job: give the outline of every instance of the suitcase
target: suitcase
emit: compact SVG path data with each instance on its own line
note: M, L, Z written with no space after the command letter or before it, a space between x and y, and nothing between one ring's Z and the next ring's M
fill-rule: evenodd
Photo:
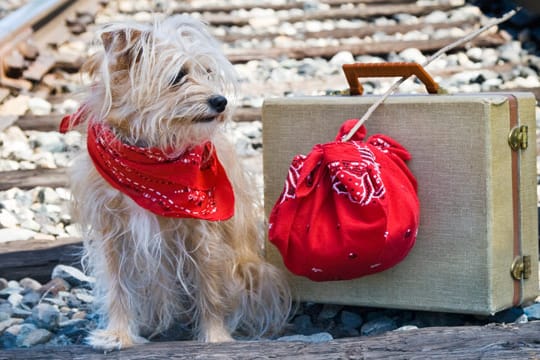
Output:
M410 151L412 159L408 164L417 180L421 212L419 233L415 245L407 257L395 267L379 273L347 281L314 282L287 272L292 290L298 300L339 304L488 315L535 299L538 294L538 238L535 121L535 98L530 92L438 95L392 95L371 116L365 124L369 134L383 133L395 139ZM291 97L266 99L262 108L264 153L263 157L265 210L268 215L282 191L289 165L295 154L307 154L315 144L332 141L340 125L347 119L361 117L378 96L354 96ZM347 72L352 92L361 92L358 76L387 75L376 65L364 66L367 72L361 73L362 65L354 65L356 73ZM281 256L276 247L266 241L266 256L269 261L284 268ZM417 73L431 93L437 89L423 73Z

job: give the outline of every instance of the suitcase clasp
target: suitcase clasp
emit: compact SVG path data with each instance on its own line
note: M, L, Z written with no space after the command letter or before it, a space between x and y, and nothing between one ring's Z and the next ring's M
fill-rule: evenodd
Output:
M530 277L532 272L531 267L531 258L528 254L523 256L519 256L515 258L511 266L511 273L512 277L516 280L527 279Z
M528 146L528 126L524 125L519 126L519 125L510 130L508 138L508 142L512 150L516 151L522 149L520 150L525 150Z

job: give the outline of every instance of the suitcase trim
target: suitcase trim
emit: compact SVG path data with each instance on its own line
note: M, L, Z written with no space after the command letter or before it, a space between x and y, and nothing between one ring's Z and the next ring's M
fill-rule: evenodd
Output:
M511 266L510 272L514 282L514 293L512 302L514 306L518 306L522 304L524 300L524 282L530 275L530 266L526 266L526 261L523 252L522 217L521 206L522 208L520 190L521 176L520 172L521 166L521 149L526 149L527 145L526 140L526 136L515 135L515 133L522 133L523 126L520 123L518 108L518 101L515 95L507 95L509 103L509 118L510 122L509 145L512 150L511 160L512 174L512 187L513 217L514 233L513 256L514 260Z

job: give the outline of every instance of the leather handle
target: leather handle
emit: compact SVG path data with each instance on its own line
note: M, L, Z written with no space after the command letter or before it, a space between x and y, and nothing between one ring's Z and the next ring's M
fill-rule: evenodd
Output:
M416 75L420 81L424 84L429 94L436 94L439 90L439 86L420 64L409 62L393 62L389 63L364 63L344 64L342 67L350 87L350 95L363 95L363 88L359 80L360 77L408 77L412 75Z

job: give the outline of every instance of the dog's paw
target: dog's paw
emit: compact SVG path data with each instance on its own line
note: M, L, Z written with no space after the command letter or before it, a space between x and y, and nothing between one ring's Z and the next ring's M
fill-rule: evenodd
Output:
M212 327L214 328L210 328L199 337L201 341L210 343L229 342L234 341L234 340L230 334L226 329L219 327Z
M89 335L86 340L87 344L91 346L95 349L103 350L107 352L111 351L124 349L138 344L143 344L149 342L144 338L139 336L135 336L131 335L124 331L104 330L94 330Z

